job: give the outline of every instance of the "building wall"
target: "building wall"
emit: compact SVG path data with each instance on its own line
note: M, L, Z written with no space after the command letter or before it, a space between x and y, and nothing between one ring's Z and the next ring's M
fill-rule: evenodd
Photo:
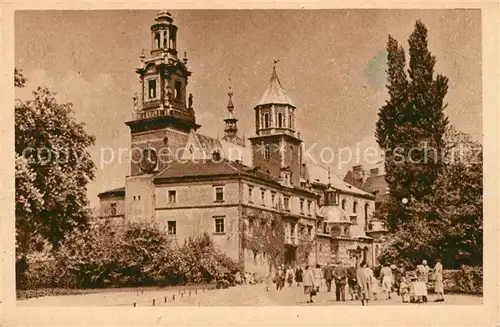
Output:
M110 196L108 197L101 197L99 205L99 216L102 218L110 218L119 217L123 218L125 215L125 198L116 196ZM113 212L112 205L115 204L116 212L113 216Z
M206 232L212 237L216 246L235 260L239 261L238 206L238 180L225 180L222 181L171 183L163 185L156 185L155 194L156 221L167 229L169 221L176 221L176 231L175 240L180 246L189 237L199 236ZM216 187L224 187L224 202L216 202L214 189ZM224 233L216 233L215 226L215 217L224 219ZM176 196L175 203L169 203L169 191L175 191Z
M151 175L141 175L137 176L130 176L126 178L125 207L125 218L130 221L152 221L154 218L154 206L155 196L154 187Z
M169 235L178 245L182 245L187 238L199 236L206 232L213 240L216 247L238 262L239 258L239 231L238 206L212 206L214 207L192 208L168 208L156 210L156 222L168 232L168 221L176 221L176 235ZM224 218L224 233L216 233L215 223L216 218Z
M160 185L156 185L155 192L155 208L160 210L166 208L206 207L226 205L233 205L238 204L239 199L238 192L238 181L234 179L232 180L209 181L193 182L179 182ZM223 187L224 191L224 201L220 202L215 201L215 187ZM168 195L170 191L175 191L176 195L176 203L169 203Z
M344 199L346 202L344 210L349 218L353 215L356 215L356 224L350 227L350 231L351 235L355 237L360 236L366 236L365 231L368 227L367 222L368 224L373 216L373 213L375 209L375 204L374 200L365 198L358 196L350 194L345 193L341 193L340 196L339 205L341 206ZM357 202L357 209L355 214L353 208L354 202ZM367 215L365 215L365 205L367 205Z

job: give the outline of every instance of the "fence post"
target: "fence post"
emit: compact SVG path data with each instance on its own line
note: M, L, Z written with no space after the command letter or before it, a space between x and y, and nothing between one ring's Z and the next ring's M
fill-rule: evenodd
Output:
M134 302L133 305L133 307L136 307L136 302Z
M155 299L153 299L153 306L155 306Z
M175 296L174 294L172 299L175 300Z

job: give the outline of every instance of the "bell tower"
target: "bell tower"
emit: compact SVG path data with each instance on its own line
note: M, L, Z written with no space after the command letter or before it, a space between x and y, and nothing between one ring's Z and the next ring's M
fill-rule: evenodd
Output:
M252 143L253 161L254 166L259 166L262 170L267 171L273 176L281 180L283 184L290 186L300 186L301 158L301 141L295 130L295 106L285 90L282 86L277 74L276 69L277 60L274 60L271 77L267 88L260 100L254 108L255 116L255 120L256 136L249 139Z
M139 79L139 95L133 98L134 114L133 120L125 123L130 127L132 140L131 176L146 173L152 173L163 169L169 161L181 156L189 134L191 130L197 130L200 126L196 122L193 106L193 95L187 93L188 80L191 75L187 65L188 60L185 52L182 60L178 56L177 43L178 29L170 13L163 11L155 16L155 22L150 26L151 49L148 56L143 53L140 57L140 67L136 69ZM142 163L145 157L150 157L149 163Z

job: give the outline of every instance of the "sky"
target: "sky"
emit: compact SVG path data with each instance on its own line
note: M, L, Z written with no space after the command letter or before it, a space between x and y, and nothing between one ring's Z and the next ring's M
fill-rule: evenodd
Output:
M374 134L377 113L386 100L386 44L389 33L407 50L407 41L417 19L421 19L429 31L429 48L437 60L435 71L449 77L446 112L451 123L460 130L469 133L477 140L482 140L481 14L479 10L344 10L176 10L170 11L178 28L177 48L181 56L186 50L191 74L187 92L192 93L197 122L202 125L200 132L215 137L223 135L223 119L227 113L228 89L231 84L240 135L250 137L255 134L253 108L264 92L272 72L273 59L278 59L277 72L282 84L296 105L296 126L307 150L319 161L322 153L327 160L332 152L338 156L344 148L350 149L355 157L347 164L332 164L332 171L342 177L351 166L360 163L369 169L377 159L356 158L356 154L376 145ZM88 149L97 165L96 178L87 187L92 206L98 205L97 193L123 185L129 172L128 155L103 165L103 149L130 148L130 132L124 122L132 119L132 98L139 89L139 80L135 70L139 65L139 55L143 49L149 51L151 44L150 28L158 11L145 10L71 11L17 11L15 17L15 66L22 69L28 81L24 89L16 89L16 98L27 100L36 86L47 86L56 93L59 102L73 102L76 120L85 122L88 133L96 135L96 145Z

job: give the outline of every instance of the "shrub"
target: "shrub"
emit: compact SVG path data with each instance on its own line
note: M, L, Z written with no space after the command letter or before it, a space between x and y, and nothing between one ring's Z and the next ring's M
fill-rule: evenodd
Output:
M445 292L459 293L476 294L482 294L483 290L483 269L481 266L475 267L466 266L462 266L460 270L445 270L443 274L443 278L444 282Z
M213 282L218 277L223 276L230 281L234 278L234 273L237 269L237 263L216 249L211 238L207 234L189 239L180 247L170 244L165 232L153 224L143 223L130 223L118 225L107 222L91 224L86 230L74 232L64 240L59 249L48 251L37 256L31 256L27 265L25 285L26 289L53 288L91 288L164 285Z

